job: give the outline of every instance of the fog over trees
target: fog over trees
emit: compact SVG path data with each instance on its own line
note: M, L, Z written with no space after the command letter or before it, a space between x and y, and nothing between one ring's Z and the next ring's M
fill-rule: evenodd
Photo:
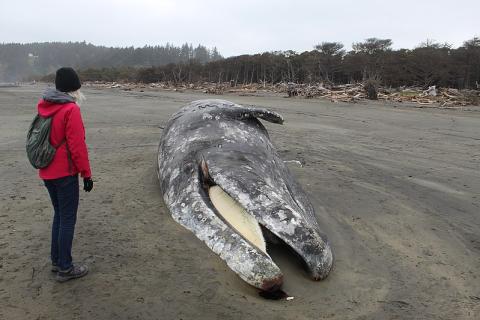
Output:
M370 38L352 44L352 49L347 51L341 42L321 42L313 46L313 50L300 53L292 51L281 51L231 57L223 59L215 48L210 50L200 45L195 48L187 44L177 48L171 45L139 48L113 48L99 47L84 43L61 43L18 45L10 44L0 45L0 82L2 74L20 74L24 76L52 74L58 66L67 65L81 69L80 73L83 80L158 82L169 82L174 84L200 82L229 82L233 85L255 83L274 84L282 82L342 84L373 80L385 86L413 86L426 87L434 85L445 87L478 89L480 81L480 38L476 37L464 42L462 46L455 48L448 44L428 40L412 49L392 49L393 40L389 39Z
M97 46L84 42L50 42L45 43L15 44L17 43L0 44L0 81L18 81L37 76L42 76L52 73L61 66L71 66L77 69L95 68L132 67L136 68L158 66L173 63L187 62L194 59L202 64L222 58L216 48L209 49L202 45L194 47L187 43L181 46L176 46L169 44L162 46L145 46L141 48L128 47L122 48L116 48L101 46Z

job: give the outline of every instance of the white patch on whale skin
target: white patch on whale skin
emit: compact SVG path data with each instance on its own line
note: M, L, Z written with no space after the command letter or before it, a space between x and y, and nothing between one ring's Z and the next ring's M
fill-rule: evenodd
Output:
M224 130L223 136L227 139L231 139L232 141L236 141L241 140L245 142L248 142L249 138L251 138L252 134L249 134L248 130L243 130L247 128L240 128L237 126L233 126L230 124L226 122L219 122L219 127Z
M283 222L286 220L281 221L271 216L264 216L263 219L267 225L271 228L271 231L278 230L282 230L282 233L292 236L295 234L295 230L298 226L296 220L292 218L288 223Z
M212 115L208 113L204 113L202 116L202 119L205 120L212 120L213 118L213 116Z
M250 201L250 196L247 194L243 192L238 192L238 195L237 193L240 202L243 203L251 202Z
M178 168L175 168L171 174L170 177L170 183L172 183L174 179L176 179L180 171Z
M285 215L285 211L281 209L277 212L277 214L279 218L279 219L283 221L284 220L286 221L287 216Z

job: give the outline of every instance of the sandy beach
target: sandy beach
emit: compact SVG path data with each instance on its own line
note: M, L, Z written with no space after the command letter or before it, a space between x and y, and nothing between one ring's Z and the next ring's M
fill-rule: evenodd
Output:
M87 88L84 92L88 99L82 107L95 185L93 193L82 192L73 250L74 260L88 263L92 271L86 278L59 284L50 271L49 251L52 210L46 189L27 159L24 148L26 133L44 85L0 89L0 319L353 319L480 319L480 109L450 110L365 102L355 104L333 103L321 100L270 96L207 95L195 92L149 91L142 92ZM163 203L155 171L157 147L163 127L171 114L190 101L205 98L227 99L242 104L271 108L285 117L285 125L264 123L274 144L289 167L314 204L320 225L331 241L336 258L335 269L326 280L315 283L289 254L275 248L270 252L285 274L284 290L296 298L290 301L272 301L261 298L255 289L245 283L219 258L191 233L173 221Z

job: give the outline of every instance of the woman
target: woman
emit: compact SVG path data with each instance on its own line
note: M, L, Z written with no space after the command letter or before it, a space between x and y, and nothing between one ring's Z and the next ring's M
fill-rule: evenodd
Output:
M88 272L88 267L84 265L73 264L71 254L72 245L79 201L79 174L83 178L85 191L90 192L93 187L87 149L85 141L85 133L79 105L83 97L79 90L81 85L78 75L72 68L61 68L56 72L55 85L56 89L47 89L38 105L38 114L42 117L51 117L50 144L56 147L55 155L51 163L46 167L39 170L39 175L48 190L54 209L54 215L52 229L51 251L52 271L57 273L56 280L62 282L85 276Z

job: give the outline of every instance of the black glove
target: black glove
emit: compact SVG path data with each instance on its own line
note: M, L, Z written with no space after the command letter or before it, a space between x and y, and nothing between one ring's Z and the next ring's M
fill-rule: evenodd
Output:
M84 191L86 192L90 192L93 188L93 180L90 178L85 178L83 179L84 183Z

